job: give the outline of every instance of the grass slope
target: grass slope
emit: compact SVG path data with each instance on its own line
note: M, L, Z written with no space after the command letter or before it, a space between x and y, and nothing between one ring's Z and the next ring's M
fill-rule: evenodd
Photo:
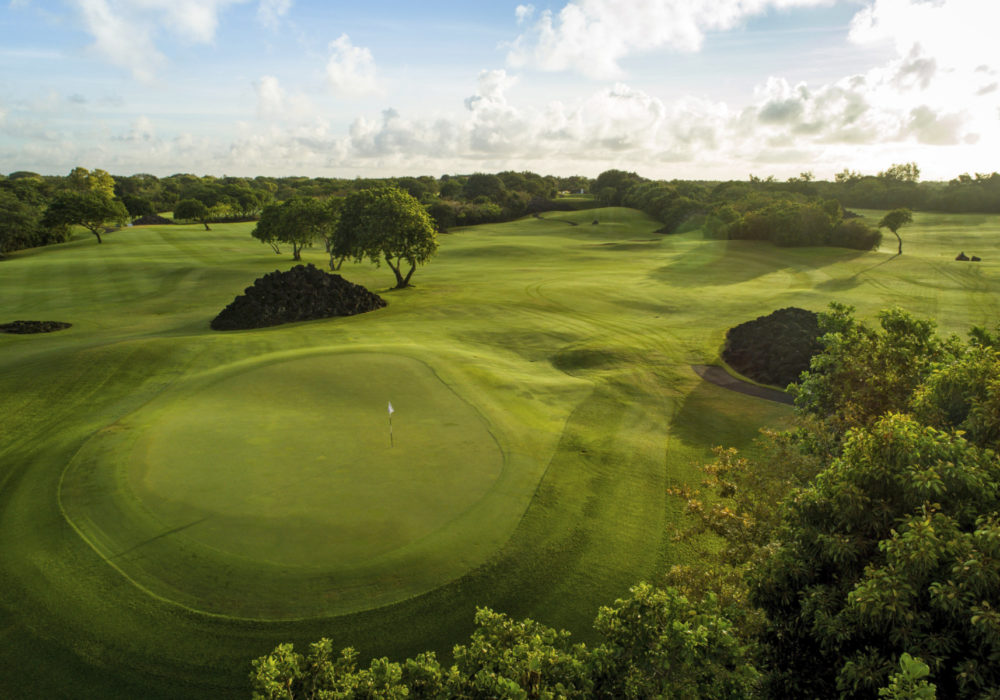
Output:
M728 327L789 304L820 310L833 298L856 305L862 317L893 303L961 332L997 320L1000 217L918 215L904 231L904 255L702 240L698 232L659 236L658 224L629 209L549 212L541 218L455 231L442 237L440 255L415 275L416 289L388 292L389 272L365 266L345 266L346 277L385 295L389 308L361 316L234 333L212 333L207 322L256 276L290 266L248 236L251 224L130 229L109 235L104 246L88 240L17 254L0 263L0 318L72 321L73 329L42 336L0 336L0 697L246 697L249 658L291 641L329 636L366 654L400 657L427 648L446 650L470 630L476 604L570 629L585 640L597 607L694 552L669 539L681 505L664 496L668 485L696 477L695 465L714 444L746 444L761 424L778 424L789 409L705 384L689 365L714 361ZM374 427L330 428L320 414L344 408L310 383L331 381L360 402L397 401L396 426L411 416L410 399L384 395L407 381L401 374L388 387L349 381L323 363L349 357L351 377L379 368L378 376L392 379L384 363L398 361L423 377L399 396L428 396L449 419L433 424L421 413L425 435L447 434L447 421L484 436L460 449L475 476L469 483L431 486L422 495L377 485L403 468L384 459L375 467L386 472L340 486L344 512L324 515L309 489L267 490L263 467L252 463L256 451L301 476L329 429L342 446L326 456L349 460L363 452L353 437ZM259 575L275 563L299 573L309 545L326 551L326 577L422 543L428 549L356 580L307 588L307 577ZM355 550L343 539L324 544L318 533L338 528L364 509L411 510L408 534L360 531ZM282 539L248 548L237 524L256 499L261 515L275 508ZM440 514L415 502L446 487ZM230 514L180 530L199 510ZM306 397L300 406L274 399L299 385ZM206 480L205 469L222 469L233 488ZM956 252L981 255L983 264L953 262ZM256 610L241 610L235 602L255 599ZM80 481L81 468L91 464L97 472ZM333 475L321 476L323 489L332 489ZM319 250L305 258L323 265Z

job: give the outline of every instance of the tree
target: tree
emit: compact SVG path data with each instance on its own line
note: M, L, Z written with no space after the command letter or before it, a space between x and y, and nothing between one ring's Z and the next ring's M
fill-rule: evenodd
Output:
M903 208L899 208L891 211L884 215L878 224L878 228L887 228L897 237L898 243L898 254L902 254L902 242L897 230L907 223L912 222L912 213L909 209Z
M272 246L276 253L280 251L276 243L289 243L293 249L293 259L297 261L301 259L301 252L304 247L311 244L318 238L327 238L332 227L333 219L333 210L314 198L297 197L277 205L272 205L265 207L257 224L252 232L252 236Z
M78 192L97 192L110 199L115 196L115 180L106 170L98 169L89 172L86 168L76 167L67 175L67 182L70 188Z
M645 180L634 172L628 172L614 169L601 172L591 186L591 192L596 194L601 203L610 206L620 206L629 188Z
M994 346L977 344L975 339L959 358L951 362L937 364L914 394L910 404L913 414L925 424L944 430L961 430L965 438L976 445L1000 451L1000 354Z
M907 412L914 391L924 380L934 364L953 359L958 351L957 339L943 340L936 335L933 321L917 319L899 308L884 310L879 313L879 330L853 319L853 307L831 302L830 310L819 315L821 351L812 357L810 368L791 389L799 411L816 417L838 436L844 435L849 428L867 426L889 411Z
M769 697L870 697L886 683L902 651L917 655L929 664L942 697L981 697L1000 686L1000 667L995 663L1000 650L1000 535L1000 465L994 452L974 446L959 435L938 431L902 414L889 413L869 427L850 431L842 453L808 486L787 500L774 552L752 575L751 600L765 611L767 623L761 640L770 672Z
M479 173L476 173L469 176L464 185L461 196L470 201L474 200L480 197L484 197L498 204L502 204L506 188L503 181L496 175Z
M734 635L731 622L721 615L713 598L695 605L672 589L662 590L643 583L630 590L630 596L600 610L595 626L608 640L595 649L570 642L570 632L558 631L529 619L517 621L487 608L478 609L475 618L476 627L467 644L454 646L452 667L442 667L433 652L425 652L401 663L382 658L372 660L368 668L359 668L355 651L348 647L335 656L331 641L325 638L311 645L306 656L296 652L291 644L280 644L272 653L254 660L251 676L255 700L287 700L297 698L546 698L615 698L683 697L688 698L745 698L752 693L759 673L748 661L743 643Z
M748 649L735 633L732 623L721 613L715 597L711 594L699 603L692 602L673 588L657 589L644 582L632 587L629 598L617 600L613 606L601 608L594 626L608 641L596 648L592 654L595 696L610 698L745 698L752 694L759 677L758 670L749 662Z
M98 243L102 243L100 232L108 223L123 225L128 221L128 211L120 201L112 199L101 192L93 190L82 192L66 190L57 194L48 207L42 221L43 226L55 228L79 225L89 230L97 239Z
M885 170L879 173L877 177L887 180L893 180L898 182L915 183L919 180L920 174L920 170L915 161L910 163L894 164Z
M195 221L203 224L206 230L211 230L209 226L209 221L211 217L210 209L201 201L197 199L190 198L178 201L174 207L173 215L175 219Z
M12 191L0 190L0 257L9 252L38 245L41 214L38 208L18 198Z
M321 235L323 236L326 250L330 257L329 262L329 266L331 270L339 270L347 256L342 254L337 255L335 251L335 235L344 199L339 197L329 197L324 204L324 224L321 230Z
M366 258L378 266L383 258L395 275L397 289L407 287L417 265L425 263L436 252L437 244L434 226L426 211L413 196L392 187L377 187L358 191L348 196L341 207L340 218L336 225L331 253L336 256L350 257L359 262ZM410 267L403 273L404 264Z
M121 199L128 212L130 217L134 220L144 216L155 214L154 208L152 204L149 200L136 195L130 195L126 194Z

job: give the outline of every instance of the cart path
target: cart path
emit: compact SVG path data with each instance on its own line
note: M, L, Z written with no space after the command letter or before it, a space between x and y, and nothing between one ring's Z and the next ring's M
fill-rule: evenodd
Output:
M739 379L727 373L721 366L691 365L694 372L704 379L721 387L759 398L789 405L794 405L793 397L785 391L759 386Z

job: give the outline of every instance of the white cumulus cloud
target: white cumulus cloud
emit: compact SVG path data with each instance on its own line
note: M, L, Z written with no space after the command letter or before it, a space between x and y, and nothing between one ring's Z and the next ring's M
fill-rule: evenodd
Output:
M347 95L360 95L380 92L377 79L375 61L369 48L354 46L347 34L342 34L339 38L329 44L331 54L326 66L326 77L329 84L335 92Z
M531 28L513 41L509 48L508 63L515 67L531 66L553 71L572 70L594 78L613 78L621 76L620 60L634 53L665 48L677 51L695 51L700 48L706 32L731 29L750 17L761 14L770 9L831 4L832 0L646 0L625 3L615 0L571 0L557 13L545 10ZM517 14L519 20L528 16L519 6Z
M281 20L289 11L292 5L292 0L260 0L257 11L258 21L266 27L273 29L277 28Z
M149 81L164 61L164 56L157 48L155 38L164 29L185 42L208 43L213 40L218 26L220 13L228 6L240 3L246 0L70 0L80 13L84 26L94 39L93 49L106 60L117 66L130 70L137 79Z
M254 85L257 98L257 114L259 118L271 121L302 122L315 118L316 112L315 104L306 96L298 93L288 94L276 76L264 75Z
M129 132L120 139L130 143L137 143L148 144L156 141L156 133L155 128L152 122L148 117L141 115L132 122Z

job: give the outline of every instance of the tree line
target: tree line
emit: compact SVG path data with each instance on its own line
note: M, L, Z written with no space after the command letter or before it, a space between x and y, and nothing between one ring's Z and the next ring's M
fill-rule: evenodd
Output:
M641 210L663 224L662 232L669 233L701 228L708 237L727 239L764 240L783 246L808 246L825 245L866 250L877 248L881 240L880 228L888 228L896 235L900 224L893 226L884 221L874 228L859 220L845 207L952 212L1000 212L1000 173L963 174L948 182L921 182L917 163L895 164L873 176L847 170L837 174L833 181L817 181L809 171L781 182L772 177L762 178L751 175L748 180L719 182L674 180L649 180L634 172L611 170L601 173L590 187L594 195L603 206L627 206Z
M329 200L376 187L393 186L409 194L425 208L438 230L443 231L452 227L510 220L530 213L568 206L556 200L558 193L588 191L591 180L581 176L559 177L509 171L502 173L385 178L234 177L199 176L181 173L159 178L149 173L115 177L103 170L76 167L66 176L46 176L22 170L0 176L0 255L21 249L66 241L75 225L87 229L100 241L103 230L154 214L173 212L175 220L201 223L208 229L213 222L258 220L267 206L295 199Z
M808 171L785 181L751 176L748 180L719 182L647 179L631 171L607 170L594 179L581 176L558 177L525 172L385 178L221 177L176 174L161 178L148 174L113 176L100 169L76 168L66 176L45 176L23 170L0 176L0 253L65 241L73 226L82 226L99 239L104 227L122 225L143 216L172 211L176 220L202 223L257 220L268 205L299 199L329 200L374 187L393 186L415 198L425 209L439 232L455 227L512 220L531 213L596 206L626 206L642 210L661 223L664 234L699 228L709 237L769 241L782 246L826 245L868 250L879 246L880 231L856 219L845 207L963 212L1000 212L1000 173L963 174L949 182L921 182L916 163L896 164L873 176L845 169L830 182L816 180ZM562 193L591 193L592 199L565 198Z
M654 585L642 583L597 614L595 626L604 641L593 647L572 643L569 633L480 608L470 640L455 647L449 664L429 651L399 662L379 657L362 666L355 651L321 639L302 654L286 643L251 664L254 698L494 697L721 698L823 697L916 699L996 697L1000 691L1000 364L1000 333L974 327L966 340L938 335L935 324L895 308L880 312L875 325L856 320L852 308L834 303L820 318L822 348L791 390L796 402L796 423L789 431L765 432L748 455L720 447L701 484L670 490L685 503L689 520L673 534L695 546L709 537L697 564L671 567Z

